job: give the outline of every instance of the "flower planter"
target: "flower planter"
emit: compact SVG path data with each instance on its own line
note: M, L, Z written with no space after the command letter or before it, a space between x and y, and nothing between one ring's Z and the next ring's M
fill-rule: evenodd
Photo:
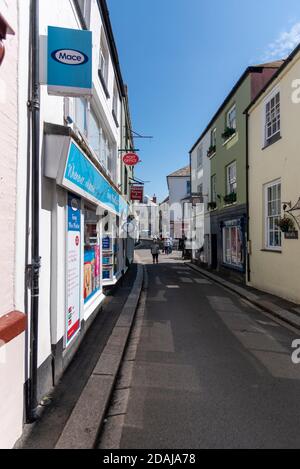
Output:
M222 138L225 140L227 140L236 133L236 129L232 128L226 128L223 134L222 133Z
M227 206L228 205L235 203L237 200L237 195L236 193L232 193L227 195L224 197L224 202Z

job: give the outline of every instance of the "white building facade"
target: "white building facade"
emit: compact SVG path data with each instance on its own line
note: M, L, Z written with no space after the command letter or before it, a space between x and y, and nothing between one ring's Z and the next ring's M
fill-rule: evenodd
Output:
M209 205L213 197L211 193L211 169L210 160L207 155L211 144L211 133L209 130L200 141L193 148L190 153L191 171L191 187L193 203L193 213L192 211L193 220L192 224L194 233L192 255L193 259L210 266L211 262L210 235L211 231L210 210Z
M23 419L50 389L55 386L77 350L86 331L91 326L105 297L106 288L114 285L126 271L133 258L132 243L126 239L126 225L131 213L129 198L129 181L133 174L132 168L124 168L122 157L127 145L133 148L127 92L122 80L117 53L105 0L54 0L47 2L17 0L9 3L8 12L14 14L13 26L19 25L12 51L4 67L10 67L15 80L9 79L11 90L10 99L16 108L11 110L14 121L13 126L19 128L19 133L12 129L10 172L17 177L9 179L12 186L5 189L7 193L16 195L6 199L17 209L9 208L10 216L17 218L10 223L10 244L6 244L6 266L1 265L1 272L7 272L7 282L12 279L12 294L0 315L14 310L26 313L28 326L25 345L25 333L20 335L18 353L11 359L17 361L19 386L13 382L8 385L16 391L15 401L19 402L18 415L11 411L7 394L2 377L16 363L6 361L4 371L0 364L0 401L6 408L5 427L0 428L0 447L11 447L21 434ZM92 87L90 96L50 95L47 85L47 47L49 26L81 31L92 31ZM28 118L28 104L31 100L30 110L39 108L39 136L38 163L40 175L39 182L39 221L38 242L40 259L38 311L33 311L32 252L34 229L33 181L30 173L33 157L31 128L32 118ZM31 4L40 4L37 22L40 36L39 71L39 106L27 92L32 84L32 68L29 60L33 23L30 11ZM32 317L37 314L38 318L37 336L32 340L35 324ZM37 344L36 363L29 358L34 356L33 343ZM0 79L5 79L5 68L0 67ZM7 266L7 250L13 253ZM0 142L2 147L4 137L0 130ZM33 391L37 402L30 402ZM23 399L24 387L28 406Z
M167 180L169 192L170 220L170 236L174 239L182 239L185 231L189 231L189 227L184 227L184 205L190 200L191 196L191 178L190 167L189 165L167 176Z

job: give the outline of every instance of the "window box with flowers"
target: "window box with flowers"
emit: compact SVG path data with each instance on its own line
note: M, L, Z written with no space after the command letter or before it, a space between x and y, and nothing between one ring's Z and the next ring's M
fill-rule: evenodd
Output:
M208 158L212 157L216 152L216 145L211 145L209 149L208 150L207 154Z
M229 205L233 204L237 202L237 193L235 192L233 192L225 196L224 197L224 201L225 205Z
M211 210L212 211L216 209L217 207L217 203L213 201L211 202L209 202L208 205L208 210Z
M225 141L232 137L232 136L236 134L236 129L234 128L227 127L222 135L222 137L224 140Z

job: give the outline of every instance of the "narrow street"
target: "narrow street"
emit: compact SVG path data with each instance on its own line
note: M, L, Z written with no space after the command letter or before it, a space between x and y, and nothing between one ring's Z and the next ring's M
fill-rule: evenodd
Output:
M159 266L153 265L149 251L139 251L137 255L140 262L145 264L146 276L145 287L137 317L137 323L129 349L132 357L125 358L119 386L112 403L101 439L100 448L112 449L191 448L295 448L300 446L300 409L299 405L300 385L300 366L293 365L291 359L292 341L298 337L297 332L278 323L234 294L208 280L190 269L175 252L169 258L161 254ZM137 344L136 353L132 354Z

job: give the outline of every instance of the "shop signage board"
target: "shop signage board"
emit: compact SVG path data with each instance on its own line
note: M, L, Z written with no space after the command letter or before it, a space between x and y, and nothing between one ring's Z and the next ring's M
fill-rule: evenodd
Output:
M131 189L131 200L133 201L137 201L141 202L143 201L144 193L144 187L142 186L132 186Z
M90 31L63 28L48 26L47 75L48 93L52 95L67 96L92 96L92 32Z
M67 231L66 254L66 336L65 345L68 346L76 336L80 329L81 290L81 199L69 193L68 195L67 216Z
M139 157L137 154L133 153L128 153L123 157L123 161L126 166L135 166L140 162Z
M127 214L128 210L128 205L118 192L114 189L93 163L89 160L75 143L71 141L63 177L62 185L95 203L100 205L104 208L118 215Z
M292 240L297 240L299 239L299 235L298 231L288 231L290 232L285 232L284 235L285 239Z

